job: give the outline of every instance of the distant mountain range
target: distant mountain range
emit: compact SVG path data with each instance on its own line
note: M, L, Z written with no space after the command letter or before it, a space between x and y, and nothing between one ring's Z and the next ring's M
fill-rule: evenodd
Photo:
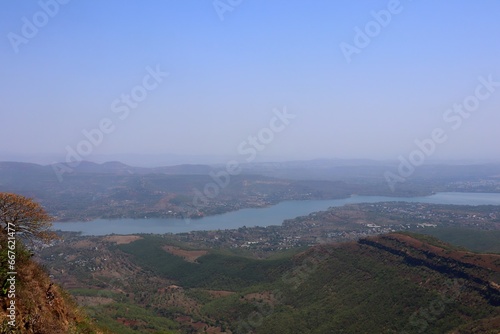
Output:
M303 177L313 173L329 171L338 173L339 177L358 174L377 175L391 168L397 167L398 162L389 160L383 161L364 159L316 159L314 160L301 160L293 161L240 163L244 173L254 174L267 173L281 173L296 174L300 178L300 172L304 173ZM128 165L119 161L110 161L99 163L88 161L80 161L76 163L56 162L48 164L40 164L10 161L0 161L0 166L6 169L19 167L23 169L31 167L40 171L50 168L54 171L54 166L65 166L73 172L92 173L137 173L141 174L156 173L179 174L206 174L213 170L219 170L225 167L225 163L201 164L193 164L189 163L168 165L153 167L139 167ZM500 169L500 163L477 163L465 161L432 162L417 168L416 174L432 170L437 171L441 170L461 172L468 171L473 173L488 172ZM319 178L324 177L320 174Z
M500 192L500 164L458 165L426 165L415 168L414 172L400 183L396 189L391 189L384 175L388 170L397 172L398 166L365 160L314 160L271 163L259 163L243 164L231 171L226 164L207 165L189 164L148 168L130 166L117 161L98 163L83 161L73 164L61 164L43 165L19 162L0 162L0 191L17 193L34 198L45 206L50 213L60 220L83 220L96 218L183 217L196 217L215 214L251 207L261 207L287 200L310 199L330 199L346 197L352 194L364 195L417 196L442 191Z

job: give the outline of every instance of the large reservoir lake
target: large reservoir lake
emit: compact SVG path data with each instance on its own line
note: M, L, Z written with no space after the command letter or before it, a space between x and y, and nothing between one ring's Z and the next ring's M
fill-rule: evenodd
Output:
M421 197L403 197L365 196L353 196L346 199L285 201L269 207L244 209L219 215L211 216L189 220L169 218L134 219L117 219L109 220L103 219L81 222L57 222L53 224L53 230L80 232L84 235L126 234L147 233L161 234L170 233L179 233L200 230L214 230L233 229L245 226L249 227L260 226L281 225L284 220L306 215L316 211L324 211L331 207L337 207L349 204L388 202L415 202L435 204L472 205L500 205L500 193L476 193L445 192Z

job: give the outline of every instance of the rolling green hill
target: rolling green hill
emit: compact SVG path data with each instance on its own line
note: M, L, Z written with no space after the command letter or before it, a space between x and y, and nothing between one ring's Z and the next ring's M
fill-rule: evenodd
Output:
M173 333L350 333L497 333L500 326L500 255L472 253L463 248L448 244L427 235L407 233L393 233L340 244L324 244L300 251L282 253L267 259L259 259L225 250L195 249L161 236L141 235L119 245L108 242L106 238L81 238L74 243L55 250L79 263L78 254L84 254L85 259L92 258L96 248L107 261L100 261L102 269L89 262L94 274L81 277L87 289L72 289L73 294L87 303L87 309L100 324L115 332L134 333L168 332ZM111 276L120 276L119 284L109 284ZM71 247L79 249L74 253L70 252Z
M496 230L490 231L486 231L462 228L441 228L428 228L419 230L419 233L431 235L448 243L466 248L475 252L488 253L500 253L500 231Z

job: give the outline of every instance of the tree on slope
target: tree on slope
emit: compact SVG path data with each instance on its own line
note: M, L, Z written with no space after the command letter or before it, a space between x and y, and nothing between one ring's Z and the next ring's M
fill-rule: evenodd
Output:
M46 242L56 238L55 233L50 230L53 219L49 216L41 205L29 198L19 195L11 193L0 193L0 220L1 238L6 238L9 228L11 232L15 230L15 235L32 243L35 241L41 241Z

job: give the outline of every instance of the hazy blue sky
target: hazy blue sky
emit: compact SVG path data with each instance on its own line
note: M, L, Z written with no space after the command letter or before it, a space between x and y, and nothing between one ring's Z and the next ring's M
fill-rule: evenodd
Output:
M435 129L441 128L446 139L437 143L427 158L466 158L499 159L500 153L500 83L500 38L500 1L393 1L219 0L169 0L145 1L49 0L33 1L3 0L0 15L0 94L1 104L0 161L15 155L50 155L64 159L68 149L85 152L85 159L112 154L132 153L240 156L245 160L253 159L252 150L256 151L259 159L362 158L397 159L419 148L414 141L429 138ZM284 109L296 117L286 124L276 119L274 109ZM103 138L94 132L94 143L89 143L82 131L97 128L103 121ZM148 73L157 69L170 74L153 79ZM447 110L462 104L472 112ZM138 98L124 103L123 96L133 94ZM257 135L257 143L252 143L247 137Z

